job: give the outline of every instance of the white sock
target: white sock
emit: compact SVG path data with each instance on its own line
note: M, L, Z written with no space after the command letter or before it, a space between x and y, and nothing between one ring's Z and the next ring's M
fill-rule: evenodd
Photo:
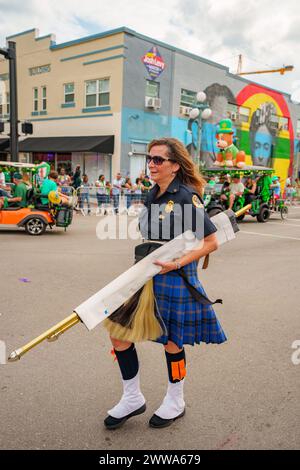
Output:
M184 379L180 381L175 383L169 382L167 392L161 405L155 413L158 416L163 419L172 419L178 416L184 411L185 407L184 396L183 391L184 383Z
M145 404L145 399L140 389L139 376L139 371L136 376L129 380L122 380L123 384L123 394L119 403L114 407L108 411L108 414L113 417L118 419L122 418L135 411Z

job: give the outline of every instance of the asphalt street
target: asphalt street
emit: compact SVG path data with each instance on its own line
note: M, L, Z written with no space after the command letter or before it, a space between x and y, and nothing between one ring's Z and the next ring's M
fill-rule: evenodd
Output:
M148 402L145 414L131 419L119 430L107 431L102 424L107 412L121 397L121 383L118 367L111 354L111 346L105 330L100 326L90 332L81 324L64 334L56 343L42 343L17 362L0 365L0 449L172 449L297 449L300 445L300 365L293 364L292 357L300 357L292 347L294 341L300 341L299 277L300 243L300 206L291 208L289 219L283 222L275 214L267 224L260 224L248 216L240 225L241 230L235 240L223 246L211 256L210 265L206 271L199 270L199 275L210 298L223 297L223 305L217 305L216 312L229 340L222 345L187 346L187 376L185 385L186 415L169 428L157 430L148 427L148 420L160 404L166 391L167 375L163 347L151 342L138 344L142 390ZM1 262L0 339L6 344L7 354L26 343L71 313L74 308L130 266L133 260L133 247L138 242L130 240L99 240L96 236L96 227L100 217L76 215L73 224L66 233L60 228L39 237L31 237L20 231L0 231Z

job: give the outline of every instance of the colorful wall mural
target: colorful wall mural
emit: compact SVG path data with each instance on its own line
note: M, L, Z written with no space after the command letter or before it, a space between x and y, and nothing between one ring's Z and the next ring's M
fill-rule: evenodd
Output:
M254 84L247 85L235 96L228 86L215 83L204 89L207 96L207 101L213 112L209 121L204 123L202 128L201 149L201 159L207 166L211 166L215 161L217 152L215 136L218 122L222 119L237 114L236 120L232 119L235 130L235 138L238 148L246 152L246 163L261 166L271 166L283 182L292 169L294 153L298 143L294 139L293 125L288 106L282 94ZM191 130L191 141L187 147L193 156L196 146L197 124L190 119L186 127ZM244 114L240 120L239 112L240 108ZM236 109L238 113L231 113L232 109Z
M284 179L292 168L294 153L294 133L293 126L288 106L282 95L278 92L264 88L253 84L248 85L237 95L236 100L238 105L250 108L250 123L242 123L240 134L240 145L246 153L251 159L253 164L273 166L277 175Z

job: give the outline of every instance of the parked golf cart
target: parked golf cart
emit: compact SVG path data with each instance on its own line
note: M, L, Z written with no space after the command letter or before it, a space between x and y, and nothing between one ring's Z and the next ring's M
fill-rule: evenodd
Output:
M6 174L11 173L10 182L7 183L7 187L12 186L13 177L13 173L17 171L29 175L30 181L30 186L26 194L26 207L20 207L17 203L12 205L8 203L6 198L4 198L4 206L0 210L0 228L4 228L19 227L24 228L27 234L35 236L43 234L48 227L52 229L53 226L66 228L72 223L73 207L65 206L61 204L59 194L53 195L48 204L42 204L38 181L41 175L38 173L42 173L45 178L49 172L50 168L47 163L36 165L27 163L11 162L6 162L0 161L0 167Z
M257 180L257 188L254 195L250 195L246 188L243 195L236 198L233 205L233 211L236 212L251 202L251 208L247 214L257 218L258 222L263 223L267 222L273 209L272 191L269 186L272 182L271 177L274 170L271 168L255 166L246 166L242 169L221 167L215 168L209 168L202 170L203 175L209 181L205 188L204 199L205 207L209 216L211 217L227 209L226 201L221 200L221 196L224 182L229 176L230 180L235 176L243 178L251 177ZM236 219L240 221L245 217L245 213ZM282 212L286 215L286 205ZM216 176L219 182L214 181Z

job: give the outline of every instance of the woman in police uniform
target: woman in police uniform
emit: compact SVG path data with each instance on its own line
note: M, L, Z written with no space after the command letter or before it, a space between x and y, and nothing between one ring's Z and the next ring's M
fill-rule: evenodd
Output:
M184 279L176 271L182 268L189 283L201 294L206 295L196 273L199 259L217 249L216 228L205 213L201 200L205 182L197 170L183 144L175 138L163 138L150 142L147 160L151 179L156 183L147 196L146 207L140 218L140 229L143 237L149 240L168 241L190 228L199 240L199 248L171 262L155 262L163 269L153 278L154 292L159 312L166 327L166 333L156 341L164 345L168 372L168 385L167 392L161 405L154 413L149 422L151 427L159 428L168 426L186 413L183 392L184 379L186 375L185 344L221 343L227 340L210 303L201 303L191 294ZM104 423L108 429L118 428L130 417L143 413L146 408L145 399L140 389L139 380L139 366L137 354L134 344L111 338L122 376L123 386L123 394L119 403L109 411Z

